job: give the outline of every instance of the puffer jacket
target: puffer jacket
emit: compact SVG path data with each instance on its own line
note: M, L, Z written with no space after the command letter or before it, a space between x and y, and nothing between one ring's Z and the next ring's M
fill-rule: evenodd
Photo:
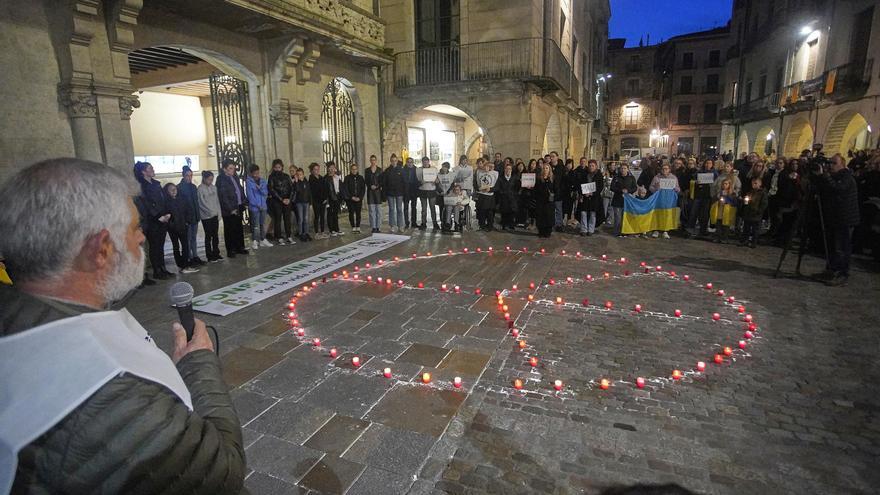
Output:
M270 173L267 183L270 199L280 202L285 199L291 199L293 194L293 183L291 177L282 171L274 171Z
M186 493L207 494L237 494L242 492L245 464L241 427L221 375L218 357L207 349L187 354L176 366L192 397L193 411L189 411L179 398L163 386L131 375L121 375L109 381L52 428L20 451L12 493L85 493L168 494ZM41 300L8 286L0 286L0 335L11 335L50 322L92 311L88 308Z

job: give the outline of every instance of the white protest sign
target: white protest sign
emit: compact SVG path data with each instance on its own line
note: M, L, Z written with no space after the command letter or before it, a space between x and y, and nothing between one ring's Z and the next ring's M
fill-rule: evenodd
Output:
M588 194L595 193L596 191L596 183L594 182L591 182L587 183L581 184L581 193L584 194Z
M714 183L715 179L714 174L712 173L698 173L698 183L701 184L710 184Z
M428 168L422 168L422 183L431 183L435 181L437 177L438 173L437 169L432 167Z
M676 179L672 178L661 178L660 180L659 178L659 183L660 189L675 189L675 188L677 184Z
M522 173L521 176L521 186L528 188L535 186L536 178L536 173Z

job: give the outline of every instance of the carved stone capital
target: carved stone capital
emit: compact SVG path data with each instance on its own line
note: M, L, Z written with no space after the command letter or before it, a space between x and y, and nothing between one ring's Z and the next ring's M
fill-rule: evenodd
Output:
M119 106L121 118L124 120L130 120L131 115L135 109L140 107L140 102L138 96L134 95L125 96L119 97Z
M308 120L308 107L302 104L293 103L289 105L289 114L298 116L300 121L300 125L301 125Z
M295 76L297 84L304 85L311 77L311 71L314 67L321 53L319 43L306 39L300 38L293 41L290 47L290 51L285 60L285 69L281 77L282 82L287 82Z
M288 105L282 102L281 104L269 106L269 115L273 128L290 128L290 110Z
M61 105L65 108L70 118L95 118L97 115L97 97L90 89L74 87L62 87L59 91L59 97Z

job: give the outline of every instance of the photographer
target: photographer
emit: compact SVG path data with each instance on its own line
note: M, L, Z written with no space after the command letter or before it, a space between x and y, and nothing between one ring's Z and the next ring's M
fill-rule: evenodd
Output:
M242 489L245 466L241 429L204 323L197 319L191 341L180 324L174 323L174 347L171 359L155 345L145 330L125 311L107 311L113 302L121 300L142 281L144 265L143 236L132 197L138 189L126 176L102 164L67 158L41 162L20 170L0 188L0 248L16 286L0 286L0 390L0 493L159 493L236 494Z
M824 174L816 177L823 205L829 205L825 210L829 233L832 241L827 258L826 272L819 276L828 286L841 286L846 284L849 274L849 267L852 248L852 235L854 227L859 224L859 209L857 185L851 171L846 166L844 158L839 154L835 154L830 161L830 166L827 165L817 172Z

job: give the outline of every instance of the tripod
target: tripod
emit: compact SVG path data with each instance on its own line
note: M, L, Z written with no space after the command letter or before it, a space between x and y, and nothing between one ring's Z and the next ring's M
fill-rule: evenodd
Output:
M779 259L776 270L774 274L774 278L778 278L785 258L792 246L793 240L795 236L795 232L800 241L797 261L795 269L795 274L799 277L803 276L800 270L803 257L805 253L807 244L807 230L808 220L810 217L809 213L815 208L818 214L822 237L825 260L828 260L828 244L824 218L824 214L818 192L813 191L813 187L811 183L808 188L809 192L806 204L806 208L801 208L798 213L798 217L793 228L786 234L782 252Z

